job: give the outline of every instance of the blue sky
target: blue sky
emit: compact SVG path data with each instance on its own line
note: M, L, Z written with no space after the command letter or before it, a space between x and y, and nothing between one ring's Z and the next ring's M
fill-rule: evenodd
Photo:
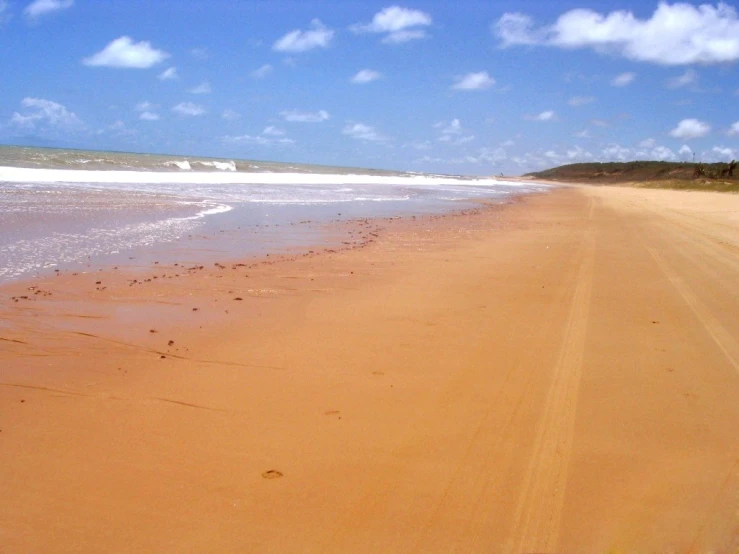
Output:
M0 0L0 143L120 150L468 174L516 174L571 162L652 159L722 161L739 156L739 82L735 68L739 55L739 15L732 4L616 2L597 0L588 2L529 0L492 2L474 0L393 2L317 0Z

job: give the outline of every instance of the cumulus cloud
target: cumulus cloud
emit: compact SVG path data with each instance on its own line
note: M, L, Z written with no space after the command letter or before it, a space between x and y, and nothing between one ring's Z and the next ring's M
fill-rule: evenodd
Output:
M333 37L334 31L326 27L317 19L313 19L311 23L311 29L306 31L298 30L294 30L288 33L276 41L273 45L273 50L281 52L302 52L317 48L327 48Z
M61 104L50 100L30 97L26 97L21 102L22 107L26 109L26 113L21 114L15 111L11 119L11 124L25 130L34 130L41 127L73 130L71 129L81 128L83 124L76 115Z
M727 161L735 160L739 155L737 155L737 151L727 147L721 147L715 146L711 149L713 153L717 154L718 158Z
M575 137L580 138L588 139L592 137L591 133L586 129L575 132L574 135Z
M206 80L198 85L188 90L189 93L194 94L210 94L212 91L211 85Z
M164 80L174 80L179 78L176 67L170 67L158 75L157 79Z
M135 110L139 112L139 119L146 121L156 121L160 119L160 116L156 112L157 106L147 101L144 101L139 103L135 106Z
M495 84L495 80L485 71L474 72L458 77L456 83L451 87L456 90L481 90L489 88Z
M679 150L678 154L682 160L688 160L692 158L693 154L693 150L687 145L682 145Z
M269 64L265 64L257 69L251 72L250 76L255 79L262 79L268 76L273 70L273 66Z
M343 134L355 139L367 141L383 141L388 139L380 134L372 127L362 123L348 123L342 130L342 134Z
M205 114L206 112L205 108L199 105L195 104L191 102L183 102L174 106L171 110L176 113L183 116L197 116Z
M272 126L267 126L262 132L263 135L274 136L283 136L285 135L285 131L276 127Z
M137 104L134 109L139 112L150 111L157 109L155 105L148 101L142 101Z
M98 66L122 68L135 68L142 69L149 68L167 59L170 55L164 51L153 48L148 40L135 43L129 36L122 36L108 44L103 50L82 60L84 65L91 66Z
M617 55L633 60L665 65L710 64L730 62L739 60L739 20L735 8L720 1L715 7L709 4L697 6L681 2L670 4L662 1L649 19L640 19L631 12L623 10L602 14L589 9L574 9L563 14L550 26L537 27L530 15L519 13L505 13L493 26L493 31L498 37L503 47L522 45L542 45L568 49L591 48L598 52Z
M586 160L593 160L593 154L577 145L567 151L566 154L568 161L572 162Z
M36 19L43 16L70 8L74 5L74 0L35 0L28 5L24 10L24 14L30 19Z
M653 148L651 152L651 158L658 161L673 161L677 159L676 155L672 150L664 146L658 146Z
M463 128L459 119L455 118L448 123L443 121L434 124L434 128L439 129L443 135L451 135L460 134L463 132Z
M729 135L739 135L739 121L735 121L731 126L728 132Z
M679 122L676 128L669 132L670 136L677 138L686 140L690 139L703 137L709 133L712 127L706 123L693 118L688 119L684 119Z
M687 69L683 74L677 77L667 80L667 87L673 89L682 88L697 82L698 78L697 72L692 69Z
M432 24L432 19L430 15L422 11L405 8L398 6L390 6L375 14L370 24L357 24L349 27L354 33L369 33L384 34L382 42L388 44L398 44L424 38L428 35L424 28Z
M634 81L636 74L632 72L626 72L618 75L611 80L611 85L617 87L623 87L628 85Z
M556 120L556 112L549 110L549 111L545 111L535 115L528 115L524 118L533 121L551 121Z
M595 101L595 98L591 96L586 97L582 96L573 96L568 102L569 106L577 107L591 103Z
M462 125L459 119L455 118L449 122L442 121L434 124L434 128L438 129L442 135L436 140L451 145L460 145L468 143L474 140L475 136L469 133Z
M317 112L302 112L295 110L284 110L278 114L286 121L289 122L312 123L322 122L327 120L331 117L328 112L324 110L320 110Z
M652 148L654 147L656 143L655 139L651 138L647 138L639 142L638 146L644 148Z
M351 78L351 82L355 84L364 84L380 79L382 76L382 74L376 71L369 69L362 69Z

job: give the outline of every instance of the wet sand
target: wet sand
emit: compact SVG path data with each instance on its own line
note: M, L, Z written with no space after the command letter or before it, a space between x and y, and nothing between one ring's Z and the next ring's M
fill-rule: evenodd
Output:
M237 262L113 270L47 278L0 287L0 543L4 552L646 552L733 552L739 543L739 288L739 196L615 188L573 187L524 198L513 204L444 217L357 221L343 227L342 249L319 247L309 253Z

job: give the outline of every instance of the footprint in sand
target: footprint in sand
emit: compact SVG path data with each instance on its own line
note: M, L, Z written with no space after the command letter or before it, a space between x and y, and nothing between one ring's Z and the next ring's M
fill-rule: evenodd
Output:
M380 376L384 375L384 372L380 371L373 371L372 374L375 375Z
M338 410L330 410L325 412L325 415L337 415L341 412Z
M262 473L262 477L266 479L275 479L280 478L284 475L279 471L275 470L269 470Z

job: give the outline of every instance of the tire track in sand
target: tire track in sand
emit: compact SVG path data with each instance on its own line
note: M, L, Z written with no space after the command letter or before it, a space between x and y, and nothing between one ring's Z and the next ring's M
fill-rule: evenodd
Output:
M524 477L506 550L510 552L550 552L556 550L565 494L568 470L574 436L575 420L579 389L583 368L583 361L593 285L595 250L595 235L592 226L587 232L584 258L577 277L572 303L563 338L561 347L553 373L553 380L545 402L542 418L528 467ZM592 208L587 219L592 219Z
M678 274L654 248L647 247L649 252L667 278L693 312L729 362L739 374L739 342L724 327L708 308Z

